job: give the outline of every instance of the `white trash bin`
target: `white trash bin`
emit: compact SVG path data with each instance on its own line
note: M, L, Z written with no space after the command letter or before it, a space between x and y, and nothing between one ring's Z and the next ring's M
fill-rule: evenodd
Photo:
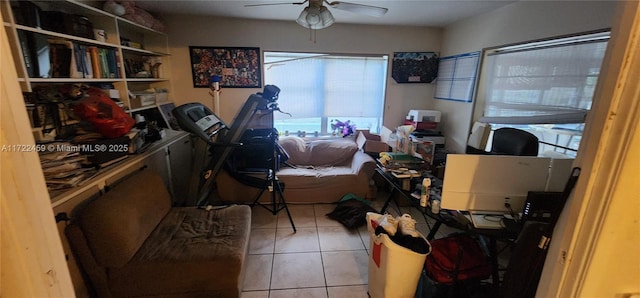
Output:
M366 215L368 230L370 234L370 249L368 275L368 287L370 298L405 298L413 298L415 294L424 264L428 253L421 254L399 245L392 241L387 234L375 235L375 229L372 225L372 220L369 214ZM425 241L426 243L426 238L420 234Z

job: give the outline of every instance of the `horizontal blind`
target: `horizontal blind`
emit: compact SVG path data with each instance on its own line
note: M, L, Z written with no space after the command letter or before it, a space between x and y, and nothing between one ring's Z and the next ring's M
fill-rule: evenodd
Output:
M325 110L324 115L335 117L376 117L382 115L382 107L381 100L384 95L384 84L381 84L380 78L384 77L386 70L386 62L379 58L363 57L358 58L330 57L324 59L326 75L325 84Z
M278 101L280 108L293 116L276 113L275 118L289 119L321 117L381 117L385 90L385 80L388 57L384 56L377 57L298 53L265 52L265 81L269 84L277 85L281 90Z
M437 82L435 93L435 98L469 102L473 101L472 100L479 62L479 52L475 52L465 54L440 58Z
M608 39L602 39L600 33L596 39L592 36L586 36L582 39L555 44L548 42L541 46L498 49L488 54L485 60L486 67L485 104L484 116L479 120L486 123L525 124L583 123L591 106L595 87L606 48Z

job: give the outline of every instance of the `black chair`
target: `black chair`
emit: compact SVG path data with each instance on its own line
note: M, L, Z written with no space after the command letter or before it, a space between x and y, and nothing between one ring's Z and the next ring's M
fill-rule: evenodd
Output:
M529 156L537 156L539 146L538 139L535 135L523 130L506 127L497 129L494 131L492 145L491 154L502 155Z
M493 133L493 138L490 152L475 148L471 146L467 146L466 153L469 154L480 154L503 155L526 156L537 156L539 146L538 139L535 135L523 130L506 127L497 129Z

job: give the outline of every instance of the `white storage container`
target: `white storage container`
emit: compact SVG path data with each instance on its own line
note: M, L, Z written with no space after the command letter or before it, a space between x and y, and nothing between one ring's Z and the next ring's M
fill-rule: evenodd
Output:
M368 214L366 220L367 220L368 230L370 234L370 250L368 276L368 287L370 298L382 298L386 297L403 298L414 298L420 277L425 263L427 254L421 254L399 245L392 241L387 234L375 235L375 229L372 225L372 220Z

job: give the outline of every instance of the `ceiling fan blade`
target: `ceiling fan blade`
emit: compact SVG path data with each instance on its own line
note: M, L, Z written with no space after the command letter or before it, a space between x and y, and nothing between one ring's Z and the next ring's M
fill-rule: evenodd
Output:
M308 0L304 0L306 1L299 2L273 3L252 4L243 5L245 6L243 7L251 7L262 6L281 5L300 5L304 4L308 2Z
M327 3L333 8L366 15L378 17L382 16L387 13L388 9L386 8L374 6L344 2L338 1L333 2Z

